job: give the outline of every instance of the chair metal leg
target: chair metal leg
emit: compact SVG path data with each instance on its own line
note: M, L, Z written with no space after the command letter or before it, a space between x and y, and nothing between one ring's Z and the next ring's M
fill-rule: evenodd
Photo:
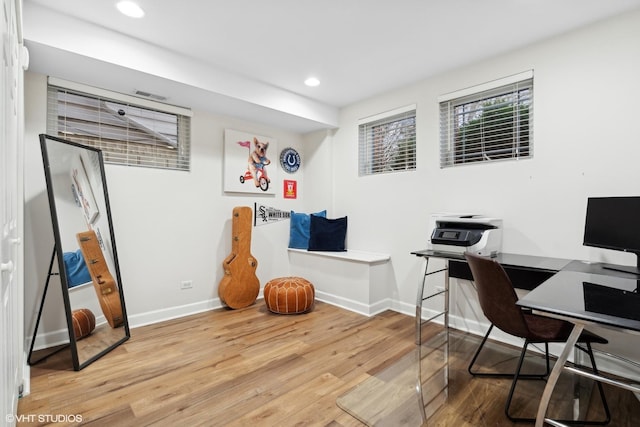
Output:
M511 372L507 373L486 373L475 371L472 369L494 326L492 323L476 351L468 367L468 371L472 376L498 378L513 378L515 374ZM549 375L550 369L548 345L546 347L546 372L543 374L525 374L519 375L519 378L526 379L544 379Z
M525 340L515 373L513 379L509 394L507 400L505 404L505 414L511 421L516 422L535 422L535 418L522 418L512 417L509 412L510 407L511 403L518 379L523 378L525 376L520 376L520 372L523 365L529 343L529 341ZM547 361L548 359L548 350L547 352ZM543 377L538 379L544 379Z
M551 371L550 366L550 362L549 343L547 342L545 342L545 346L546 364L546 373L545 377L549 377L548 376Z
M468 372L473 376L485 376L484 374L472 371L472 367L475 363L478 357L494 326L495 325L491 324L487 332L483 338L474 355L468 367Z

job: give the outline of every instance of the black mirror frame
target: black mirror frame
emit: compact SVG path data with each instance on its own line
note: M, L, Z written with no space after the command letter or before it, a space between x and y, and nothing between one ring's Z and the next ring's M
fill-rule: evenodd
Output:
M31 362L31 356L46 295L50 277L54 275L59 276L62 289L71 353L74 370L78 371L105 355L130 338L130 332L118 259L105 173L102 150L52 136L41 134L39 137L43 159L46 183L55 242L55 246L49 269L49 274L44 290L40 307L33 335L29 357L29 363L33 364L38 362ZM47 141L53 141L93 152L98 155L101 180L104 192L104 199L113 259L115 270L114 274L117 282L123 317L124 336L94 355L81 362L79 359L77 343L75 338L70 297L60 230L55 199L50 160L47 147ZM52 272L54 257L58 259L58 274Z

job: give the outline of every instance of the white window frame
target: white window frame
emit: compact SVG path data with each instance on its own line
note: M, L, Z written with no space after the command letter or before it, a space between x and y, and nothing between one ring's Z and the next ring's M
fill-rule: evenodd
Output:
M444 95L438 98L440 106L440 168L497 161L527 159L533 157L533 69L528 71ZM471 132L470 136L461 135L464 131ZM510 127L505 126L505 122L511 123Z
M364 176L395 172L416 170L416 105L413 104L358 120L359 144L359 161L358 170L359 176Z
M128 95L50 77L48 77L47 134L101 149L105 163L184 171L190 171L190 124L192 112L188 109Z

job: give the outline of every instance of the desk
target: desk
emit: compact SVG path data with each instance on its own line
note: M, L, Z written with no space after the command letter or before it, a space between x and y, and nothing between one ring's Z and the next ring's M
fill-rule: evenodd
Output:
M472 275L463 254L426 250L418 250L410 253L425 259L425 267L422 282L418 287L416 302L416 342L418 350L418 360L421 360L422 336L422 330L423 324L442 316L445 329L448 332L449 322L449 282L451 277L469 280L473 279ZM552 277L559 271L571 264L572 260L505 253L499 253L494 259L501 263L516 288L528 290L534 289ZM422 314L424 301L441 295L445 296L443 310L423 321ZM436 289L432 292L427 292L426 285L428 276L444 272L444 288L440 290ZM427 422L422 390L421 372L418 368L418 379L416 388L423 421ZM429 271L429 262L431 258L446 260L446 268ZM448 343L448 334L446 339Z
M635 392L640 392L640 389L629 382L614 380L601 375L596 375L573 366L565 366L569 355L581 333L587 325L597 325L635 334L640 333L640 294L636 293L640 282L635 275L604 269L601 264L591 264L573 261L518 301L518 305L534 310L540 314L567 320L574 324L573 330L551 372L541 399L536 418L536 427L542 427L546 422L557 427L562 424L545 418L548 406L553 390L560 375L563 370Z
M418 250L410 253L425 259L425 267L421 285L418 288L418 294L416 300L416 342L421 344L422 306L425 301L439 295L446 294L444 310L427 320L427 322L443 315L445 328L449 326L448 317L448 306L449 281L450 277L468 280L474 280L463 254L426 250ZM509 276L515 288L526 290L531 290L555 275L559 271L571 264L573 260L506 253L499 253L495 258L503 267ZM444 287L443 291L436 291L425 296L426 281L427 277L441 272L445 273ZM430 258L445 260L447 264L446 268L428 272Z

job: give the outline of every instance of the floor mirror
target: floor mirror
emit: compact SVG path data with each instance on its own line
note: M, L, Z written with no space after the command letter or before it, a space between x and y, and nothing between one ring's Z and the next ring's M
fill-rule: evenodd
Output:
M79 370L100 358L128 339L130 335L109 202L102 152L98 149L48 135L39 135L55 242L33 337L29 358L31 365L38 362L31 359L50 279L56 275L61 283L64 307L59 308L65 312L73 369Z

